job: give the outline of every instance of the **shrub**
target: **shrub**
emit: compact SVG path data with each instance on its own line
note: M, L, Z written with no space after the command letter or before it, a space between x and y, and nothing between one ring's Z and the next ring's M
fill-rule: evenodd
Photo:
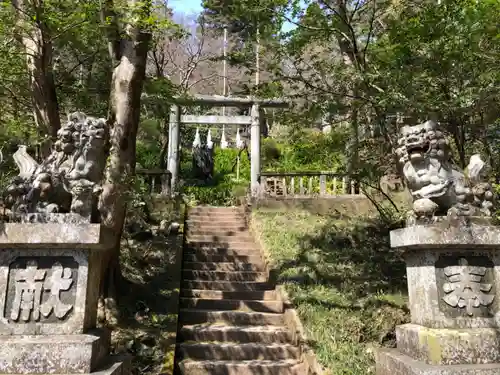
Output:
M262 163L263 170L284 171L317 171L326 170L335 172L341 170L345 162L344 157L346 136L343 131L337 131L326 134L319 132L296 131L290 138L289 142L281 144L271 140L263 142Z
M250 163L245 152L241 152L239 181L236 181L236 164L238 153L241 151L237 149L224 149L216 148L214 151L214 175L213 180L203 184L198 181L190 181L188 177L185 185L182 190L186 204L193 206L203 204L224 206L228 206L236 204L238 198L244 195L249 182L250 174ZM191 153L184 153L183 168L182 174L188 176L192 176Z
M271 165L275 163L281 159L282 153L280 148L277 142L274 139L268 138L262 140L261 153L262 165Z
M160 148L157 143L147 142L143 140L138 139L136 145L136 161L138 165L142 168L151 169L159 167L159 156L161 152Z

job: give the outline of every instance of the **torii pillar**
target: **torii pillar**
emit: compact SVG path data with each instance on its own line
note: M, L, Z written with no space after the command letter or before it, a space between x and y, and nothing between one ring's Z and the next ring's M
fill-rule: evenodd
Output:
M178 182L180 156L179 153L180 127L181 111L180 106L174 103L171 107L169 126L168 155L168 159L167 168L171 175L171 191L172 193L176 192L176 186Z
M260 157L261 135L259 107L259 103L253 103L251 109L251 127L250 131L251 139L251 179L250 183L251 191L251 196L254 197L258 196L260 191L260 185L259 181L260 171Z

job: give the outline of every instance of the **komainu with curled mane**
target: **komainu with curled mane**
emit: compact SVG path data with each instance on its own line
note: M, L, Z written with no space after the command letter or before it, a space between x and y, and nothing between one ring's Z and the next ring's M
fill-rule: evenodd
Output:
M101 189L100 185L105 165L107 140L109 139L109 133L105 120L89 117L82 113L76 112L69 116L68 120L57 133L57 138L52 153L39 165L27 152L26 146L20 145L18 150L13 154L13 158L19 169L19 175L14 177L4 193L6 207L12 211L12 219L32 221L38 221L43 220L48 222L62 220L90 221L92 212L96 209L97 197L100 193Z
M418 223L431 223L447 216L476 216L491 217L494 195L491 185L486 180L487 167L478 154L472 156L465 174L451 162L449 143L434 121L428 121L414 126L406 126L402 128L396 151L399 165L413 199L413 209L408 218L407 225L414 225Z

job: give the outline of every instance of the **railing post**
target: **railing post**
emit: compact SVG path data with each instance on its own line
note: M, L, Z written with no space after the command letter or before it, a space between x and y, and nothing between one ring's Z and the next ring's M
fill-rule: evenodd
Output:
M263 197L264 196L266 195L267 181L267 177L263 176L261 176L260 181L259 190L258 194Z
M319 179L320 183L320 195L322 196L326 195L326 175L322 174L321 174Z
M260 127L259 108L259 104L253 103L251 110L251 117L252 121L251 126L251 188L252 196L257 196L259 192L260 161L260 134L261 130Z

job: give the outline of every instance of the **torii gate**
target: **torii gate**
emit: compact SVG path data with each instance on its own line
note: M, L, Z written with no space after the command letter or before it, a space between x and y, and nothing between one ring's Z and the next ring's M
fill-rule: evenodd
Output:
M260 121L260 108L284 108L289 106L289 103L280 99L261 99L253 97L233 97L198 95L188 98L175 97L171 108L171 112L169 124L169 136L167 169L171 174L171 191L174 192L178 179L180 158L179 149L180 127L184 124L200 124L223 125L227 124L242 125L250 125L251 179L250 184L252 197L256 197L259 193L259 184L261 168L260 163L261 134ZM195 115L182 115L181 106L188 106L200 105L214 107L224 107L228 106L239 107L251 107L250 116L235 116L203 115L199 116Z

